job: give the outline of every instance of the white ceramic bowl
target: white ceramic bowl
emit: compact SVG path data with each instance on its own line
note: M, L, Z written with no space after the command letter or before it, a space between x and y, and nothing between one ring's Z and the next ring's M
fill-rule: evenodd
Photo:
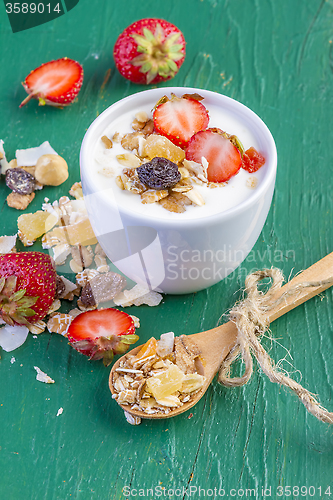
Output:
M132 280L149 288L172 294L190 293L204 289L220 281L237 268L250 252L257 240L265 222L271 203L275 183L277 156L274 140L268 128L256 114L240 103L226 96L206 90L180 87L168 87L147 90L127 97L110 106L91 124L83 140L80 155L80 160L82 187L91 224L102 247L115 266ZM208 109L212 106L239 119L244 129L248 129L255 139L256 146L266 159L265 165L260 169L260 180L256 189L249 190L247 197L237 205L218 213L201 217L198 206L193 218L182 218L182 214L173 214L169 217L157 218L153 211L141 213L126 203L121 203L115 194L115 189L103 184L92 167L94 163L95 147L106 128L115 120L133 109L152 109L160 98L171 93L180 96L185 93L200 93ZM242 132L238 136L242 140ZM237 132L226 130L231 133Z

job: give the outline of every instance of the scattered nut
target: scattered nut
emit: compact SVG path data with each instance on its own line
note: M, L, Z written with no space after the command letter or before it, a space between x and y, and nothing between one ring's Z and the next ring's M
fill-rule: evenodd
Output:
M44 185L58 186L68 179L68 167L67 163L63 158L58 155L54 154L46 154L41 156L40 156L36 164L35 173L35 177L37 181Z
M111 149L113 147L113 143L112 143L111 139L110 139L105 135L101 137L101 140L106 148L107 149Z

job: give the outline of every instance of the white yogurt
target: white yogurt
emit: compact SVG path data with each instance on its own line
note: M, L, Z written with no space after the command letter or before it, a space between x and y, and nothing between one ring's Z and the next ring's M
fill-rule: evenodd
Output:
M120 143L113 143L112 149L107 149L100 138L96 144L93 156L94 160L92 166L96 183L101 190L112 188L117 204L123 206L134 213L141 214L147 217L156 217L160 219L195 219L205 217L223 212L240 204L253 194L253 190L258 188L265 174L265 165L256 172L251 174L242 169L226 183L214 188L203 185L194 184L194 188L200 193L205 201L205 206L190 205L186 207L186 211L182 213L174 213L170 212L157 203L149 204L142 204L140 195L121 189L116 185L115 178L120 175L124 167L117 160L116 155L127 153L122 147ZM260 145L253 132L246 127L240 118L226 110L213 105L207 106L210 118L208 127L217 127L230 134L237 135L246 150L252 146L260 152ZM148 117L152 117L151 108L141 106L127 112L110 123L101 135L105 135L110 138L117 132L121 135L133 132L131 125L137 112L145 111ZM113 175L108 177L102 173L104 168L112 171ZM205 99L201 102L205 104Z

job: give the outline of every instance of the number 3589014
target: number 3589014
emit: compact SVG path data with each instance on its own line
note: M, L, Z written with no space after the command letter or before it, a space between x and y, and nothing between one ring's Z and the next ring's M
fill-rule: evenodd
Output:
M30 2L20 3L16 2L14 3L6 3L6 10L7 14L45 14L53 12L60 14L62 11L60 4L58 3L54 6L49 3L45 4L42 2L36 3Z

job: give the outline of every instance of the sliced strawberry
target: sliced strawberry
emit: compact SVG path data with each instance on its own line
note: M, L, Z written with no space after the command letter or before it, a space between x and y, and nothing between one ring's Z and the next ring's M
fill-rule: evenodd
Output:
M246 170L250 173L251 173L255 172L265 164L265 159L262 154L257 151L254 147L250 147L249 149L244 152L243 159L242 168Z
M207 177L209 182L214 182L218 183L227 181L238 172L242 164L242 158L239 149L226 137L215 129L207 129L207 130L196 133L191 139L186 149L186 159L194 161L198 163L202 163L202 156L208 161Z
M39 99L39 105L47 105L62 107L71 104L78 94L82 85L83 79L83 67L77 62L67 58L57 59L43 64L30 73L22 84L29 95L21 102L20 107L24 106L31 98Z
M156 132L165 136L176 145L180 147L185 148L192 136L197 132L204 129L208 126L209 118L208 112L204 105L197 99L189 96L179 98L173 95L170 101L167 97L161 98L161 104L158 104L154 111L153 116L154 124Z
M105 365L108 365L112 360L114 354L122 354L127 351L129 345L137 341L139 337L135 333L135 327L132 317L124 312L111 308L95 310L85 312L75 317L68 330L67 336L72 346L78 351L92 359L103 359Z

